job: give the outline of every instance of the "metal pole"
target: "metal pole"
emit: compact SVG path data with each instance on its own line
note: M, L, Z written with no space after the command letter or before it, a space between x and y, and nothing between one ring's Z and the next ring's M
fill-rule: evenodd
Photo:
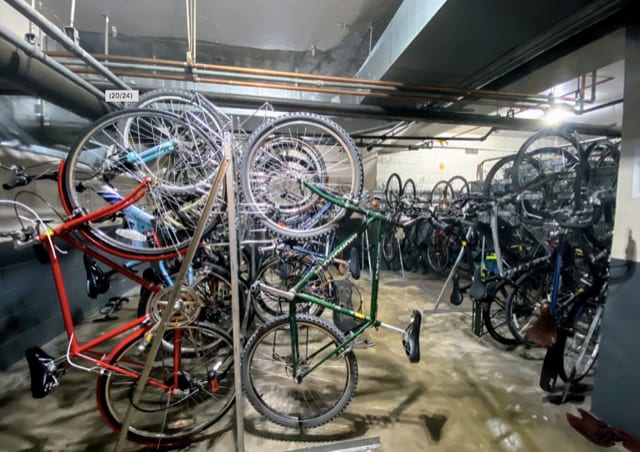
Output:
M104 41L104 54L107 55L109 54L109 43L110 23L110 19L109 15L105 15L105 19L104 34L105 32Z
M76 6L76 0L71 0L70 17L69 27L74 27L75 12Z
M122 89L130 90L131 88L108 69L94 58L80 46L67 36L45 17L27 3L22 0L4 0L8 3L15 9L28 19L32 21L46 33L61 44L66 49L74 53L90 66L118 87Z
M40 61L63 76L67 78L96 96L104 102L104 93L76 74L58 62L53 58L47 56L35 45L29 44L4 28L0 26L0 37L21 50L27 55Z
M179 271L168 299L166 309L162 312L162 317L154 333L145 365L138 380L131 402L127 409L114 451L119 452L123 449L132 420L134 411L133 407L138 405L151 370L155 358L162 342L167 323L173 312L173 307L181 290L184 279L188 272L194 256L199 246L199 243L206 225L218 192L229 165L229 159L225 158L221 163L215 178L190 244ZM235 388L237 392L241 388Z
M227 205L227 211L229 232L231 285L232 293L232 317L234 360L234 371L235 401L236 451L244 452L244 398L242 392L241 367L241 335L238 280L239 270L238 256L237 221L236 201L233 188L235 171L232 154L233 135L227 131L224 136L224 142L225 158L232 162L229 166L226 177Z

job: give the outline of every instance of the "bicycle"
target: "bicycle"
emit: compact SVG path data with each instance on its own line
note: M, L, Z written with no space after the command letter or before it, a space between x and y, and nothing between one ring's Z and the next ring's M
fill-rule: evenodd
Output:
M62 240L151 291L160 289L78 238L78 231L92 223L96 223L113 216L140 201L148 191L150 180L145 179L122 199L94 211L68 219L58 226L50 226L26 205L15 201L0 200L0 206L10 207L18 220L12 224L5 222L0 237L12 238L16 247L41 246L47 256L54 279L65 329L69 341L66 356L55 359L36 347L28 349L26 354L31 376L31 390L34 398L43 398L60 383L59 379L64 371L64 360L71 367L98 372L96 391L98 407L106 424L115 431L119 431L145 361L148 348L158 324L154 324L146 314L82 343L78 340L58 258L57 240ZM161 348L153 363L151 374L143 389L139 405L131 407L133 414L127 438L132 441L153 446L172 447L186 444L217 421L229 410L235 399L233 380L233 349L231 337L214 325L199 322L192 301L182 296L176 305L179 321L170 321L162 340ZM99 347L122 335L126 335L106 354ZM138 255L139 260L150 261L158 257ZM92 367L81 366L76 360L87 361ZM181 321L186 316L189 322Z
M377 312L381 237L383 225L389 220L384 214L359 207L348 200L328 193L305 180L301 183L317 197L339 208L363 215L366 220L350 235L339 244L295 285L287 289L276 288L260 281L255 282L252 289L289 302L289 312L258 327L247 340L242 357L242 374L243 388L248 399L258 412L279 425L301 429L316 427L332 420L344 410L354 395L357 382L357 363L355 355L350 345L370 327L383 327L402 334L403 347L411 363L420 360L419 336L422 316L418 310L413 310L412 319L405 330L382 322L377 317ZM373 248L371 294L369 315L347 309L314 294L306 293L305 288L336 257L371 226L375 227L375 238ZM318 317L297 312L296 306L298 302L317 304L358 322L358 326L346 337L337 327Z

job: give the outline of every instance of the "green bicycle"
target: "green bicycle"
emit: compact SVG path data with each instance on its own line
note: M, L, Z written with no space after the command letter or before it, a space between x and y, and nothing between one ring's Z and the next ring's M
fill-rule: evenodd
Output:
M242 376L243 388L248 399L258 412L277 424L302 430L322 425L340 415L352 399L356 389L358 375L357 360L350 345L370 327L383 327L402 334L403 347L410 361L415 363L420 360L419 336L421 323L421 313L414 309L410 323L405 330L382 322L377 318L380 252L381 238L384 224L391 221L381 213L363 208L328 193L306 181L301 181L301 185L332 205L362 215L365 219L361 225L289 290L272 287L261 281L255 282L252 287L254 293L260 291L289 303L289 312L275 318L256 329L245 343L242 359ZM304 288L345 249L370 227L375 227L375 239L373 248L371 294L370 306L368 315L345 308L331 301L305 292ZM356 320L354 329L346 334L326 320L317 316L296 312L296 303L314 303Z

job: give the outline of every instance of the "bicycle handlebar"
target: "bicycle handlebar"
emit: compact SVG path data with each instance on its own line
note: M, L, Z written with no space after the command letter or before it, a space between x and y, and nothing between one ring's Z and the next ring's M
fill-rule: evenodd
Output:
M6 190L11 190L17 187L29 185L32 181L37 180L51 180L58 181L58 172L56 171L50 173L46 173L35 175L29 175L25 173L25 169L22 167L17 165L13 165L8 169L15 174L15 177L7 182L2 184L2 188Z

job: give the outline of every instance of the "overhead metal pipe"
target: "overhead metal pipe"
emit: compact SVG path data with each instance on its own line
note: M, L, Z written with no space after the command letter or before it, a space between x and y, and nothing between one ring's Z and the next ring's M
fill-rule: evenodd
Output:
M45 17L23 0L4 0L28 19L34 23L48 35L57 41L66 49L75 54L100 74L119 88L128 90L132 89L128 85L121 80L108 69L94 58L80 46L71 39Z
M109 112L112 108L104 102L104 93L53 59L45 55L37 46L29 44L19 37L0 26L0 72L3 78L8 80L25 92L37 94L43 98L86 118L95 119Z
M365 140L363 139L380 140L396 140L401 141L414 140L430 140L453 141L484 141L497 130L495 128L491 128L487 133L480 137L470 137L448 136L410 136L404 135L400 136L384 135L350 134L351 138Z
M323 87L323 82L376 87L381 88L392 88L403 91L428 92L451 96L467 96L474 98L494 99L517 102L528 102L544 104L549 104L552 100L550 96L535 94L481 90L424 85L415 85L388 81L361 79L346 77L299 73L255 68L249 68L199 63L191 65L184 61L135 57L131 56L94 54L94 57L100 60L104 60L145 64L156 66L169 66L186 68L191 67L195 69L227 72L231 73L248 74L259 76L307 80ZM47 55L59 57L72 56L65 52L51 51Z

